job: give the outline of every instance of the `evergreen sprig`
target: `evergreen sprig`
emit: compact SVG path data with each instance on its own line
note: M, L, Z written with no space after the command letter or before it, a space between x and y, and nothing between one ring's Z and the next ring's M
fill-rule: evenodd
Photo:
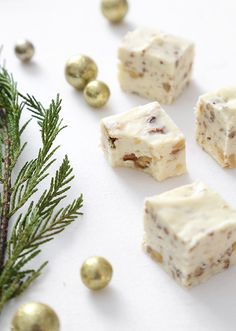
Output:
M54 146L56 137L64 127L60 118L61 100L58 95L55 100L52 100L48 108L44 108L42 104L34 97L29 95L25 96L18 92L17 85L12 77L5 68L0 67L0 183L2 187L0 195L0 312L8 301L25 291L29 286L41 273L48 262L45 262L35 270L27 266L41 251L41 246L50 241L61 232L79 216L83 201L82 194L69 205L59 207L60 203L65 199L70 188L70 183L74 177L72 173L73 170L66 155L59 168L51 179L49 187L43 191L37 200L33 199L34 194L38 191L39 185L49 174L50 167L56 161L55 154L59 146ZM31 120L20 126L21 115L23 110L29 110L32 118L37 119L41 136L41 146L35 158L26 162L16 174L15 166L26 144L21 144L21 135ZM12 231L9 231L10 222ZM21 211L23 206L25 211Z

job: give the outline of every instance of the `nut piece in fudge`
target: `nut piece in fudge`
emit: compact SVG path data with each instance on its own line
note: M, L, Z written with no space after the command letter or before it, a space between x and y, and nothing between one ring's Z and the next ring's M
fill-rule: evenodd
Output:
M101 121L102 141L102 145L105 155L112 167L127 167L139 169L153 176L156 180L161 181L169 177L180 175L186 172L185 151L185 138L179 129L157 102L153 102L145 105L134 108L130 111L105 118Z
M194 47L193 43L181 38L155 30L143 28L139 28L134 31L127 34L124 38L120 46L118 54L120 62L119 65L119 79L121 87L124 91L131 92L139 95L148 99L155 100L161 103L168 104L172 103L183 91L188 84L191 78L194 54Z
M145 199L144 224L145 235L144 240L144 247L146 252L157 262L161 265L168 274L182 286L189 287L193 286L208 280L211 276L236 264L236 210L231 209L221 197L200 181Z
M196 139L200 146L207 152L223 167L233 168L236 167L236 87L232 88L219 89L218 91L200 96L196 109Z

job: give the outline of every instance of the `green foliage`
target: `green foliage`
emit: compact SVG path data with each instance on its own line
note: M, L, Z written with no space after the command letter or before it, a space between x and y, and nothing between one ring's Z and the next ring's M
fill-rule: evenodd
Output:
M60 118L61 100L58 95L50 104L48 108L44 108L34 97L28 95L24 96L18 92L16 84L5 68L0 68L0 159L0 179L3 189L1 193L0 207L0 310L11 299L25 291L29 286L41 273L48 262L45 262L35 270L27 266L41 251L41 246L50 241L61 232L79 216L83 201L82 194L70 204L65 206L58 206L65 198L70 187L70 183L73 178L71 165L66 155L59 168L51 179L49 187L45 189L36 201L33 196L38 190L38 186L49 174L50 167L55 161L55 154L59 146L54 146L56 137L64 127ZM21 113L26 110L30 111L31 117L37 119L41 136L41 146L35 158L26 162L16 175L14 172L16 163L26 145L21 143L21 136L30 121L20 127ZM10 233L8 233L10 221L13 225ZM22 206L26 206L26 211L21 212ZM13 182L13 172L16 178Z

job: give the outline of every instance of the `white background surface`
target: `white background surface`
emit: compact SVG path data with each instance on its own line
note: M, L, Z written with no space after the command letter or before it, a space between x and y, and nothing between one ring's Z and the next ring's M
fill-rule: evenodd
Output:
M98 0L68 0L64 1L46 0L0 0L0 44L4 44L4 56L7 60L7 68L13 72L21 91L32 93L46 103L59 91L63 99L63 117L69 128L64 131L60 137L62 148L58 155L59 160L67 152L73 164L76 176L70 198L84 192L84 217L53 242L47 245L37 263L49 258L50 264L44 274L26 293L6 307L0 318L0 331L8 331L12 314L19 305L32 300L47 303L56 310L60 318L62 331L155 331L235 331L236 319L236 267L213 278L207 283L191 290L185 290L179 287L150 259L142 252L141 245L143 232L142 213L144 197L156 194L199 179L203 180L222 195L232 206L236 207L236 170L223 170L205 153L194 142L194 123L193 108L199 95L204 92L235 83L236 67L236 27L235 20L236 0L197 0L130 0L130 10L124 25L110 26L100 13ZM141 25L155 27L192 39L196 44L196 60L194 70L194 79L190 86L174 105L165 108L187 137L188 174L159 183L144 173L128 169L113 169L107 164L99 147L99 121L102 117L127 110L134 106L146 103L144 99L122 93L117 82L117 48L120 40L126 31ZM75 91L65 82L63 70L66 59L77 52L92 55L99 67L99 78L109 83L112 93L111 100L104 110L96 111L86 105L80 93ZM114 277L110 287L98 293L92 293L81 284L78 270L84 259L92 255L102 255L110 260L114 268ZM36 45L36 54L32 64L22 65L14 55L13 48L16 38L28 37ZM25 157L32 156L36 152L37 142L36 130L31 126L24 137L32 142Z

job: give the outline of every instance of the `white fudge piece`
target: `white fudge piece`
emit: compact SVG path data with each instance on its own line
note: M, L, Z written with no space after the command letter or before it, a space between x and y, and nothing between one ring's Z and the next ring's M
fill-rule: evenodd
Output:
M102 145L106 156L110 164L115 167L121 166L141 169L150 174L156 179L160 181L173 176L180 175L186 172L185 153L185 139L183 135L175 124L157 102L153 102L143 106L137 107L127 112L105 118L101 121L102 139Z
M119 67L119 77L121 88L125 91L132 92L146 98L159 101L160 103L169 104L173 102L182 92L191 79L192 67L194 55L194 47L192 43L184 39L155 30L143 28L139 28L132 32L129 32L124 38L120 46L118 54L120 62Z
M202 147L206 151L223 167L227 167L232 168L236 167L236 87L232 88L219 89L218 91L200 96L196 109L196 140Z
M205 281L215 274L227 268L231 265L236 264L236 211L231 209L219 195L200 182L196 182L147 199L145 202L144 225L145 231L144 246L147 253L155 260L160 263L170 276L176 280L180 285L188 287L196 285Z

